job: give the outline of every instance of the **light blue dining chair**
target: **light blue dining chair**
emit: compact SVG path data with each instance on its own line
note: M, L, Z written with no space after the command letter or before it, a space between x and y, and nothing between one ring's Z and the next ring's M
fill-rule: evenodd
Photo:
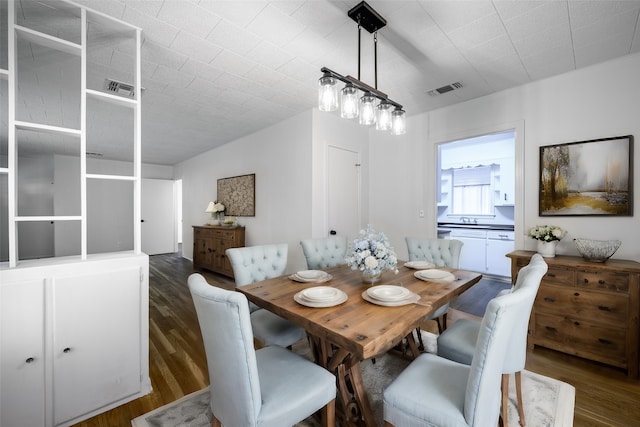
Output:
M330 237L304 239L300 241L307 265L308 269L323 269L338 266L346 263L345 259L347 248L347 237L335 235Z
M426 261L433 264L437 267L443 267L458 268L461 250L464 242L453 239L421 238L405 237L409 257L409 261ZM424 320L435 320L440 334L447 328L447 315L450 303L447 303L440 307ZM418 338L421 351L424 347L420 331L418 328Z
M301 356L281 347L273 346L255 350L252 341L252 330L249 311L246 297L239 292L229 291L209 285L201 274L195 273L188 278L188 284L195 306L205 348L210 384L210 405L213 416L212 426L274 427L291 426L305 419L321 409L323 426L335 426L335 398L336 394L335 377L326 370Z
M231 264L234 274L236 286L241 286L284 275L287 263L288 249L288 244L272 244L246 247L232 248L226 250L226 254ZM278 345L282 347L288 347L306 337L306 333L303 328L267 310L261 308L251 302L249 305L251 321L254 335L258 346Z
M531 299L538 290L531 286L523 286L513 292L492 299L487 306L481 325L470 366L432 354L422 354L411 363L383 392L384 419L387 426L408 427L414 426L467 427L490 427L497 426L500 415L500 391L502 371L512 335L512 325L518 324Z
M525 367L528 330L528 324L533 304L542 278L549 268L541 255L535 253L528 265L519 270L514 288L500 291L499 297L505 294L519 292L519 288L528 288L526 305L522 305L522 311L513 323L507 353L502 370L502 388L503 422L507 427L506 410L508 395L509 374L514 373L520 423L523 427L526 423L524 413L521 382L521 372ZM481 328L480 322L468 319L460 319L437 338L438 355L457 362L469 365L473 362L474 352Z

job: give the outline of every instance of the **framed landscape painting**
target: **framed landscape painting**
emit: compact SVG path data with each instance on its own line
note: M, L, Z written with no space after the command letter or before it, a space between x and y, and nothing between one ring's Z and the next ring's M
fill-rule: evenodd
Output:
M540 149L539 216L629 216L633 215L633 163L633 135L622 136L539 147Z

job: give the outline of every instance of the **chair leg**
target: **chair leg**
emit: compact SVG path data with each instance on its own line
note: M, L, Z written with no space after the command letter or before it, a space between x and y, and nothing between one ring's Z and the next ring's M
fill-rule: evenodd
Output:
M222 425L220 421L214 416L213 415L212 422L212 427L222 427Z
M442 324L441 326L440 318L435 318L434 320L436 321L438 329L438 333L441 334L443 331Z
M442 326L443 331L447 329L447 312L446 312L442 315L443 323L443 328Z
M525 427L526 422L525 419L523 403L522 395L521 378L521 371L517 371L515 374L515 380L517 399L518 404L519 422L522 427Z
M508 427L508 404L509 374L502 374L502 381L501 392L502 396L501 409L501 414L502 424L504 427Z
M322 422L322 427L335 427L335 398L329 402L327 404L322 410L321 414Z
M415 330L418 338L419 346L418 344L418 349L422 352L426 351L425 350L420 327L417 327Z

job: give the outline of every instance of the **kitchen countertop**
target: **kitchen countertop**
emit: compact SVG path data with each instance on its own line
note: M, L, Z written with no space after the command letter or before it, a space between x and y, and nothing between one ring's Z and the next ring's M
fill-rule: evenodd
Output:
M439 232L444 232L449 231L452 229L470 229L493 230L497 230L514 231L514 226L507 224L490 224L456 223L438 223L437 228Z

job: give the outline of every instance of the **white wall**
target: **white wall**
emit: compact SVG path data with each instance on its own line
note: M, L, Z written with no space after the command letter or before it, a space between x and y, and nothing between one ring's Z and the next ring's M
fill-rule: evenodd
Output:
M312 111L310 110L275 125L234 141L178 164L174 168L174 179L183 179L183 256L189 259L193 258L193 225L204 225L210 216L204 212L209 202L216 199L217 179L255 173L256 177L255 199L255 217L238 217L238 222L245 227L246 246L286 242L289 246L288 272L298 270L306 265L299 243L300 239L311 235L312 165Z
M597 239L620 239L623 243L614 258L640 260L640 230L638 193L634 203L634 217L538 217L539 146L631 134L638 138L640 123L640 54L634 54L590 67L409 118L407 135L397 138L371 130L370 175L370 214L372 224L388 234L400 257L406 256L404 237L408 235L435 236L435 211L432 207L435 203L435 143L480 134L489 128L499 128L502 124L522 123L524 138L524 167L516 171L524 180L524 193L520 195L523 202L516 208L521 210L523 221L516 221L516 230L521 244L516 244L517 249L535 249L534 241L524 236L529 228L537 224L554 224L565 228L569 233L558 247L558 253L577 254L572 238L585 237ZM640 164L640 150L635 149L633 164ZM634 175L634 188L640 189L640 173ZM425 207L425 218L418 218L417 210Z

